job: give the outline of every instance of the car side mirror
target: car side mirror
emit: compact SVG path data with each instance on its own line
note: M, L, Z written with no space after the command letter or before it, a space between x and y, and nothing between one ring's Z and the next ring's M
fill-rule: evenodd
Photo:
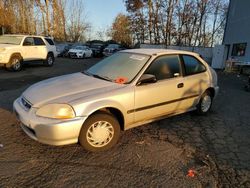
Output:
M153 83L157 82L157 80L155 76L156 75L148 74L143 74L139 80L137 84L137 85L141 85L146 84Z

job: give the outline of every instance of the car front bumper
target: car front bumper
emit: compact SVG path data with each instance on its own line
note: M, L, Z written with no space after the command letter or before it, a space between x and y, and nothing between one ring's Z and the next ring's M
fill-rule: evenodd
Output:
M10 58L10 54L6 53L0 53L0 64L7 64L8 63Z
M67 120L58 120L40 117L35 114L36 109L32 108L30 110L26 110L22 103L19 97L14 103L13 108L18 120L20 121L20 125L24 132L31 138L37 141L45 144L54 145L65 145L70 144L77 143L81 128L83 124L87 117L77 117L73 119Z
M214 98L216 98L219 92L219 86L215 86L214 89L215 91Z

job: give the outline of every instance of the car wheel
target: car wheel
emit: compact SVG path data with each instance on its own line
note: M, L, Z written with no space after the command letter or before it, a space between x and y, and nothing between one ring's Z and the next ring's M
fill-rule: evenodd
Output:
M206 91L201 97L201 98L197 106L197 113L200 115L206 114L211 109L213 98L210 92L208 91Z
M79 141L81 145L85 149L92 152L102 151L106 150L110 148L116 144L119 138L120 132L120 127L119 123L115 117L110 114L106 113L97 113L90 116L83 125L81 130L80 132Z
M48 66L53 66L55 59L53 54L51 53L50 52L47 56L46 60L44 62L45 65Z
M7 69L13 71L20 71L22 68L22 59L20 55L13 55L10 59L8 66L7 64Z
M86 55L85 56L85 52L84 54L83 52L82 59L84 59Z

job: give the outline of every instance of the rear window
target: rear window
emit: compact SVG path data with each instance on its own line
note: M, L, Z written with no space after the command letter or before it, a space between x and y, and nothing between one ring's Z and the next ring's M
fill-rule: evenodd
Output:
M187 55L183 55L183 58L185 67L186 75L190 75L200 73L205 71L206 70L205 66L194 57L192 56Z
M54 45L54 44L53 40L49 38L45 38L45 39L50 45Z

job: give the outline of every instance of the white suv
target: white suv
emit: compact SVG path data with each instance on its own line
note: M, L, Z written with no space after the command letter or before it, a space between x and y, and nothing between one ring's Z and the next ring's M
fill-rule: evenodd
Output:
M55 58L57 54L55 45L52 39L48 37L39 36L21 35L4 35L0 36L0 66L3 66L10 70L17 71L21 70L23 61L42 60L43 60L45 65L48 66L53 66Z

